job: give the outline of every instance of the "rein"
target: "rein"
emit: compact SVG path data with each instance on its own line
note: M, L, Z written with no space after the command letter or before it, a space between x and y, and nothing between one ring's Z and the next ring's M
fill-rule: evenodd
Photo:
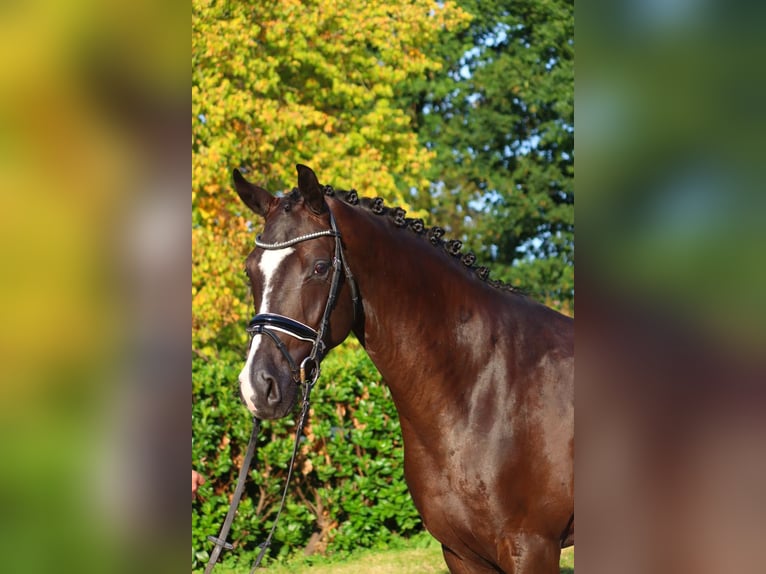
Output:
M343 255L341 240L334 217L330 211L329 215L331 229L303 235L283 242L265 243L257 236L255 242L256 246L268 250L283 249L301 242L325 236L335 237L335 255L333 261L334 270L327 302L318 331L300 322L280 314L270 313L257 314L248 324L247 331L251 336L266 335L271 339L286 359L295 380L303 389L302 407L298 421L295 440L279 508L266 541L259 545L261 550L249 574L258 568L271 542L285 502L290 481L292 477L296 458L310 406L310 394L320 375L320 364L326 349L324 339L329 323L331 313L335 305L340 286L341 275L345 273L352 292L353 309L355 317L358 304L358 293L355 281ZM207 537L215 546L206 565L205 574L211 573L223 549L233 549L232 544L225 542L243 492L250 465L256 450L257 436L260 429L260 420L253 417L253 428L228 512L218 536ZM276 332L280 332L301 340L313 343L311 352L298 366Z

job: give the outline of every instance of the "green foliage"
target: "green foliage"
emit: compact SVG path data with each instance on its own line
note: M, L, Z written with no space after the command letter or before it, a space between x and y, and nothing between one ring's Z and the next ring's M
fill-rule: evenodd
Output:
M414 80L410 86L409 105L422 142L437 154L430 171L433 183L429 193L417 195L416 206L430 210L435 221L448 228L451 235L464 240L491 269L494 277L513 281L543 301L571 310L574 294L574 16L572 0L461 0L458 4L473 17L469 28L443 34L441 54L445 67L430 73L427 81Z
M296 470L269 556L282 559L310 544L310 552L343 554L359 547L383 547L400 537L422 531L421 522L408 493L403 473L403 455L398 417L388 390L364 351L353 341L329 354L322 365L322 375L312 395L310 418L296 463ZM237 376L242 364L242 355L224 352L216 361L198 359L193 362L193 465L209 480L200 489L200 499L193 504L192 538L193 564L198 567L206 561L211 547L206 537L217 532L224 519L250 432L251 418L239 401ZM294 440L294 422L289 419L263 422L256 461L230 535L237 548L228 559L250 562L255 558L257 544L264 541L276 513Z

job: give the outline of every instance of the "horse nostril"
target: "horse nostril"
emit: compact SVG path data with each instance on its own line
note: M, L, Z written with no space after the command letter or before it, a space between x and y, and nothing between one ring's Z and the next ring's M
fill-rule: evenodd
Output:
M263 371L258 374L262 384L261 388L265 390L265 394L268 405L275 405L280 403L281 399L281 394L278 383L272 376Z

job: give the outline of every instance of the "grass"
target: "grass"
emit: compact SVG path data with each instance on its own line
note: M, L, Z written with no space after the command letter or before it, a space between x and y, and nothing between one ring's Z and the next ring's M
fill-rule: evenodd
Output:
M317 564L311 567L299 564L288 564L268 569L270 573L279 574L301 574L310 572L314 574L360 574L364 573L387 574L449 574L441 555L441 549L437 547L379 551L366 551L355 554L346 560L325 564Z
M346 558L307 558L298 556L282 564L272 564L263 570L271 574L449 574L442 556L441 548L435 541L425 547L406 547L399 549L379 551L367 550L356 552ZM560 574L574 574L574 548L563 549L560 565ZM214 572L221 574L248 574L250 566L242 566L235 568L218 565Z

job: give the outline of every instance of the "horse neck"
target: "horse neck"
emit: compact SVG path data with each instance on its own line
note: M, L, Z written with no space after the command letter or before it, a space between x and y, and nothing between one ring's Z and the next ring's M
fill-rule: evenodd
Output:
M491 329L492 316L479 316L482 311L479 302L493 296L491 288L472 276L456 262L410 230L395 227L388 217L372 214L366 209L337 202L338 206L333 208L343 240L345 257L357 283L362 300L363 318L355 328L355 332L391 390L401 415L415 401L420 406L455 390L446 387L459 383L454 376L454 357L476 358L477 348L485 334L477 334L473 337L460 337L461 321L475 321Z

